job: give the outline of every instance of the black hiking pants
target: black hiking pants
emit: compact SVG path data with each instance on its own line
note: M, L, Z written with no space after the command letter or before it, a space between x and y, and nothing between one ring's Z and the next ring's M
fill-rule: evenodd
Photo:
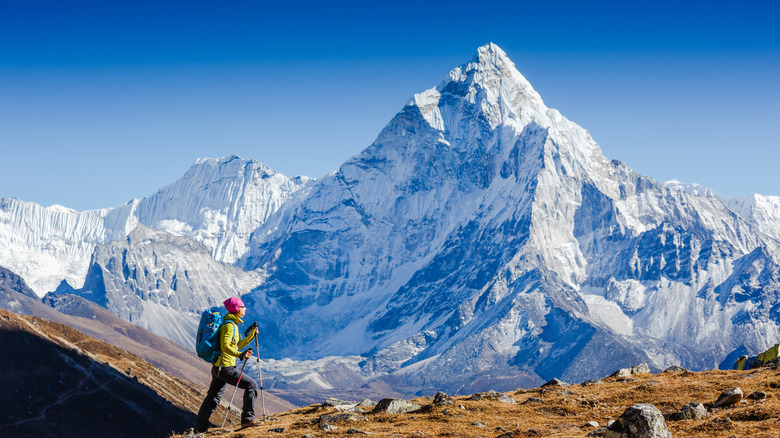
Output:
M218 405L224 392L226 383L244 389L243 404L242 408L241 423L250 422L255 419L254 408L254 404L257 396L258 386L256 382L245 373L241 376L241 380L239 381L240 370L235 367L221 367L221 373L219 367L213 366L211 372L212 376L212 380L206 396L198 412L195 427L195 432L206 432L209 426L209 418Z

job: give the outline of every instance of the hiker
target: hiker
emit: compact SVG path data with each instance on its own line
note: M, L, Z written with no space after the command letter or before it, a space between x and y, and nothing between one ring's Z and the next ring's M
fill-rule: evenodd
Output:
M242 300L236 297L232 297L223 302L225 307L229 313L225 318L225 322L219 327L219 345L221 353L211 370L212 378L207 394L198 412L195 429L196 432L204 432L208 429L210 417L218 405L224 391L226 384L236 385L245 390L243 400L241 419L241 427L253 426L261 423L261 420L255 418L254 405L258 390L257 382L246 374L240 374L236 367L236 359L247 360L252 354L251 348L243 352L239 352L254 339L258 332L256 327L243 339L239 340L240 336L237 325L244 322L240 319L246 314L246 309Z

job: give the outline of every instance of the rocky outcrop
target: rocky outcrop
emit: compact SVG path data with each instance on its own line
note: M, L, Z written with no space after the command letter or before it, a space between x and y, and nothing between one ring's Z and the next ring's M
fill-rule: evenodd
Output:
M635 404L627 409L608 429L605 435L606 438L671 438L672 436L666 425L665 419L659 410L655 406L648 404Z

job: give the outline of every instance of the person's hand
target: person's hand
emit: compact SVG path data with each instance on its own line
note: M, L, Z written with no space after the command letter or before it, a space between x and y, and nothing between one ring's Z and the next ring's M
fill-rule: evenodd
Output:
M242 353L240 357L241 360L245 360L253 355L253 350L250 348Z

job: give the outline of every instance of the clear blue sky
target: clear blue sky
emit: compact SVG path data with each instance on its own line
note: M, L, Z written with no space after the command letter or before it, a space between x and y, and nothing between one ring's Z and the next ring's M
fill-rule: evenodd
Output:
M390 2L144 1L81 1L53 2L0 0L0 197L15 197L45 205L60 204L79 210L118 206L133 198L145 197L182 176L197 158L236 155L264 162L284 174L319 177L367 147L411 95L439 84L449 70L469 60L480 46L491 41L502 47L549 105L590 131L607 155L661 181L672 179L703 184L730 198L752 193L780 196L780 24L780 7L774 2L615 2L505 1Z

